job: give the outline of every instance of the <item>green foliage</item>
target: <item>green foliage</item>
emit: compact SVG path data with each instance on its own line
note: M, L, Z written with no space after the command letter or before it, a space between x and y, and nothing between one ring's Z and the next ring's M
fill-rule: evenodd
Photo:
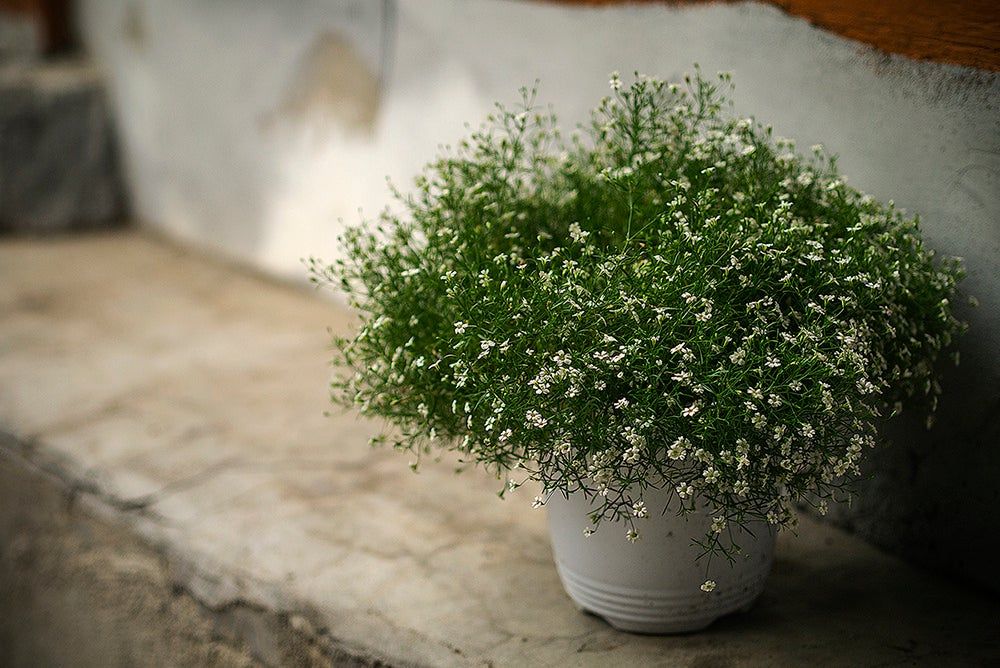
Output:
M339 286L362 317L356 336L335 340L341 376L333 384L333 401L388 420L392 445L420 457L438 448L454 449L517 485L529 479L541 482L546 494L584 491L602 500L592 520L624 519L633 539L648 511L641 496L650 487L671 489L670 512L685 512L704 504L718 517L704 549L719 553L724 527L764 519L780 526L793 525L795 503L838 496L844 477L855 473L863 447L874 444L873 419L910 399L936 402L935 362L962 329L949 307L962 271L956 259L936 262L919 237L918 221L847 186L820 146L804 158L768 127L732 115L727 106L728 76L710 82L699 74L678 86L639 76L627 89L613 75L612 94L595 109L589 126L564 139L553 116L533 107L533 92L525 91L523 107L498 109L485 126L424 170L413 195L399 195L406 215L387 214L345 233L347 259L329 267L312 260L313 281Z

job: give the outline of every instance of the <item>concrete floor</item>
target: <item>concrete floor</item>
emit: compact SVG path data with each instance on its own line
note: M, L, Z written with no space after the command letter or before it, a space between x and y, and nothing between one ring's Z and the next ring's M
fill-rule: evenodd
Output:
M448 461L410 474L405 457L364 445L373 427L349 413L325 419L327 326L346 328L345 312L305 292L280 286L132 232L41 241L7 239L0 246L0 665L271 665L280 664L585 666L654 665L714 667L773 665L1000 665L1000 605L995 598L939 580L830 527L805 518L799 535L780 538L776 567L763 598L751 612L722 621L702 634L662 638L625 635L575 610L561 589L551 559L542 512L529 509L530 491L503 503L495 497L498 482L476 472L454 476Z

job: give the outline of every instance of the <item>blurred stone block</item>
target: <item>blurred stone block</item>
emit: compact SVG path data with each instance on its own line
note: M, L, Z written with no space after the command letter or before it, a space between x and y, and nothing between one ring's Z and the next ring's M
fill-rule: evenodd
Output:
M41 35L36 19L31 15L17 12L5 11L0 6L0 62L36 60L40 55L42 50Z
M0 67L0 229L39 233L108 225L122 219L124 198L108 107L100 77L93 67L83 62L9 63Z

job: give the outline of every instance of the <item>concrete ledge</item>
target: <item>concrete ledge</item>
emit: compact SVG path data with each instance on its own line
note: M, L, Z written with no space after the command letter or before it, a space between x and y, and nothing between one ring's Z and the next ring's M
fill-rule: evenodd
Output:
M380 662L349 653L330 638L310 628L306 620L235 600L211 608L184 588L183 578L174 577L171 559L115 518L118 509L94 495L75 489L16 453L19 448L8 441L0 452L0 534L4 539L0 552L0 591L4 612L0 625L0 663L6 666L89 666L161 664L167 658L170 665L254 666L258 665L337 666L376 666Z
M783 536L774 575L757 608L694 636L658 638L623 635L573 609L554 574L542 513L529 508L530 491L510 502L494 498L498 483L474 471L455 477L447 461L411 475L400 455L364 447L371 427L350 414L325 419L326 325L344 329L349 319L336 306L132 233L51 241L0 241L0 545L0 663L99 665L141 663L432 665L967 665L1000 662L1000 631L994 599L940 581L831 527L805 519L799 537Z

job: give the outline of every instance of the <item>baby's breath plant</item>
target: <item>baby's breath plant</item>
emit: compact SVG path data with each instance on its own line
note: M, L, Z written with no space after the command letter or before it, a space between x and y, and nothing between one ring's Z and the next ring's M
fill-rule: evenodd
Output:
M387 440L419 459L439 448L453 449L505 479L511 489L531 479L541 484L540 505L552 493L584 493L597 501L591 521L623 520L629 539L641 537L643 519L653 512L710 511L716 520L701 545L707 553L732 555L726 528L763 520L780 527L793 527L795 506L837 498L865 448L875 444L874 419L915 400L933 412L939 389L934 366L962 328L950 309L961 270L958 260L937 260L921 240L917 220L846 185L833 160L818 145L805 157L768 127L731 113L728 75L709 81L699 73L678 85L640 76L626 88L616 74L589 124L564 138L552 114L535 107L531 90L516 109L499 106L483 127L426 168L412 194L397 194L405 214L386 213L345 233L346 259L331 265L311 260L313 281L339 286L362 317L356 335L334 340L341 375L332 383L334 401L388 421ZM668 490L667 508L648 508L642 496L651 488Z

